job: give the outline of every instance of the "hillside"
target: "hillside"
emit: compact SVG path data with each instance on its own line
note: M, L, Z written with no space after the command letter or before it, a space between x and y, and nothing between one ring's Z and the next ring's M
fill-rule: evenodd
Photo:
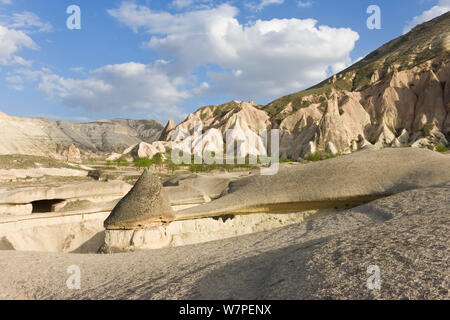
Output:
M164 126L157 121L149 120L106 119L93 122L76 124L64 121L55 121L39 118L32 118L12 117L0 112L0 150L0 154L23 154L54 157L63 159L69 157L85 156L114 152L120 152L132 145L144 141L150 143L158 139Z
M264 106L234 101L220 106L209 106L201 108L176 127L172 125L162 138L167 141L176 135L174 141L183 139L178 132L187 130L192 133L194 120L202 120L205 130L216 129L221 132L238 127L248 128L254 131L267 128L276 128L281 130L280 152L282 156L296 159L318 151L324 151L330 153L346 153L369 147L381 148L406 146L435 148L448 145L450 131L450 12L416 27L407 34L395 39L376 50L352 66L317 85L306 90L282 97Z

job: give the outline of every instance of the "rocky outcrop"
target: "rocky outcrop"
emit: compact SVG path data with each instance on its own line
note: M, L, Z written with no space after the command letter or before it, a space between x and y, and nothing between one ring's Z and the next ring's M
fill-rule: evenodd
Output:
M152 143L160 136L163 126L156 121L144 120L133 120L119 119L109 120L105 119L93 122L76 124L63 121L54 121L38 118L31 118L11 117L0 113L0 154L22 154L48 156L63 160L78 161L80 157L86 156L99 155L112 152L121 152L130 146L143 142Z
M446 147L450 130L450 49L448 44L450 25L450 12L417 27L407 34L392 41L378 49L354 65L319 84L309 89L280 98L263 107L252 104L234 101L221 106L210 106L202 108L192 114L182 123L165 136L165 140L183 141L188 134L192 135L195 121L202 121L205 130L213 128L223 133L228 129L242 127L245 134L251 136L260 129L280 129L280 155L295 160L315 152L346 153L373 145L375 148L408 146L434 148L441 144ZM429 136L429 131L434 128L434 136Z
M172 132L176 127L176 126L173 120L171 119L170 119L165 127L162 132L159 138L157 139L160 141L166 141Z
M68 184L60 186L47 186L25 187L15 188L6 186L0 189L0 215L16 215L25 216L34 213L50 213L75 212L79 211L86 212L98 212L111 210L118 201L130 190L131 186L121 181L111 181L109 182L88 182Z
M0 251L0 259L4 276L0 277L1 296L5 299L93 299L97 300L114 299L154 299L220 300L239 299L261 300L320 299L441 299L448 300L448 260L446 255L450 222L448 196L450 189L449 184L409 191L378 200L362 206L270 231L178 248L170 248L146 252L131 252L118 255L73 255L62 253ZM61 290L61 284L67 281L67 266L78 264L82 271L82 285L80 290ZM370 265L379 266L381 273L380 290L369 289L366 282L374 272ZM12 250L14 244L0 236L0 249ZM197 236L201 233L193 223L184 230L196 230L179 240L190 240L189 235ZM137 231L134 239L139 245L143 231ZM62 242L52 241L44 244L52 247ZM35 237L46 232L42 229ZM230 227L233 220L226 220ZM286 219L284 215L279 215L281 219Z
M227 152L243 157L250 155L267 155L267 147L266 140L259 133L264 130L269 129L271 125L269 116L256 105L252 102L245 102L234 101L220 106L210 106L202 108L187 117L187 119L180 124L167 135L165 140L173 142L173 148L185 153L198 154L204 154L205 151L218 154L223 152L227 137L237 142L235 147L229 144ZM202 127L195 127L200 124Z
M343 121L339 113L337 98L335 97L330 101L328 102L327 107L319 123L313 142L319 150L325 150L330 153L335 154L339 152L350 152L350 141Z
M411 189L426 187L443 183L450 181L450 165L449 156L440 154L429 150L409 148L387 148L380 150L365 150L329 160L282 168L273 176L265 176L255 175L230 183L227 194L216 200L206 204L177 212L177 217L190 218L196 217L215 216L226 214L246 214L258 212L292 212L325 208L344 208Z
M158 177L147 170L146 169L142 175L127 195L118 203L104 223L105 228L111 230L130 230L146 228L171 221L174 217L174 212L171 207L166 194Z

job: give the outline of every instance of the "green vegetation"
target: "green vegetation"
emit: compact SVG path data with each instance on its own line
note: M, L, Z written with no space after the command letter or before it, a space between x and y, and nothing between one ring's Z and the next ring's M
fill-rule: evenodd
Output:
M153 164L153 163L148 157L144 157L142 158L140 157L133 161L135 167L140 168L148 168L152 166Z
M348 103L350 99L349 96L346 95L340 99L338 104L339 108L341 108L346 104Z
M163 164L163 157L162 153L158 153L156 154L152 157L151 162L155 165L161 167Z
M311 162L315 162L329 159L341 156L343 155L342 153L338 153L335 155L323 151L319 151L309 155L306 160L310 161Z
M18 169L37 168L41 167L46 168L75 168L70 166L64 162L51 158L47 157L26 155L0 155L0 169Z
M113 165L121 167L126 167L130 165L129 161L124 157L123 156L113 161L106 161L106 165L110 166Z
M433 123L428 123L426 124L425 124L423 128L423 132L426 137L429 136L430 136L432 129L433 131L434 125Z
M443 153L443 152L447 152L449 149L446 147L441 145L437 145L439 146L436 146L436 151Z
M233 101L230 102L222 105L216 106L213 112L213 116L216 117L221 117L233 109L238 107L239 105L237 102Z

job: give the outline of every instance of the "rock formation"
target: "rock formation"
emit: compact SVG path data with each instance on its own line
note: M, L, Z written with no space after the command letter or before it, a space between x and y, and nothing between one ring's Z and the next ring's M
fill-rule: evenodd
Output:
M162 132L158 140L161 141L165 141L176 127L176 126L173 120L171 119L170 119L165 127Z
M179 141L185 139L186 132L192 134L195 121L202 121L205 131L213 128L223 133L228 129L236 129L240 124L243 129L249 129L255 133L261 129L280 129L280 155L295 160L317 151L325 151L331 153L346 153L371 144L377 148L406 146L435 148L439 145L447 146L450 133L450 49L448 45L450 37L450 12L418 26L405 35L393 40L370 54L356 64L309 89L280 98L264 106L235 101L219 106L206 106L188 116L186 120L161 139ZM429 134L430 128L435 130L433 135Z
M147 170L146 169L142 175L127 195L119 202L105 221L104 225L106 229L113 230L117 229L124 230L142 229L152 227L159 224L169 222L174 219L174 212L171 207L166 194L158 177Z
M121 152L132 145L142 142L152 143L159 137L163 127L159 122L147 120L133 120L119 119L109 120L105 119L93 122L76 124L64 121L52 121L40 118L31 118L11 117L0 112L0 154L22 154L44 156L49 156L66 161L69 156L71 162L74 156L76 161L78 157L77 148L80 152L80 156L100 155L113 152Z
M402 148L388 148L380 150L365 150L347 155L323 161L283 168L274 176L266 176L256 175L229 183L228 193L220 198L204 205L184 210L177 213L177 217L219 216L225 214L244 214L256 212L290 212L323 208L344 207L366 202L410 189L432 186L450 181L450 165L449 156L440 154L426 149Z

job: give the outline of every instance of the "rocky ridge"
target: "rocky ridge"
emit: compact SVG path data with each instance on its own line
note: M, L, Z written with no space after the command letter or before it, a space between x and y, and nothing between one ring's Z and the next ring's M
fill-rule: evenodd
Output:
M257 132L264 129L280 129L280 156L295 159L320 151L331 153L346 153L364 148L372 144L375 148L408 146L435 149L438 145L447 146L450 135L450 50L450 12L419 26L408 33L386 44L349 68L337 74L312 88L280 98L263 107L252 102L233 101L225 104L204 107L189 115L185 121L175 127L171 121L167 126L160 140L177 142L192 138L196 121L201 121L204 129L202 149L220 149L220 142L211 147L211 138L218 132L224 134L228 130ZM199 150L198 141L188 141L184 144L192 144L192 149ZM264 151L252 150L247 146L247 153L264 154ZM257 146L264 146L266 141L258 137ZM183 143L181 149L187 149ZM247 138L245 144L250 144Z

